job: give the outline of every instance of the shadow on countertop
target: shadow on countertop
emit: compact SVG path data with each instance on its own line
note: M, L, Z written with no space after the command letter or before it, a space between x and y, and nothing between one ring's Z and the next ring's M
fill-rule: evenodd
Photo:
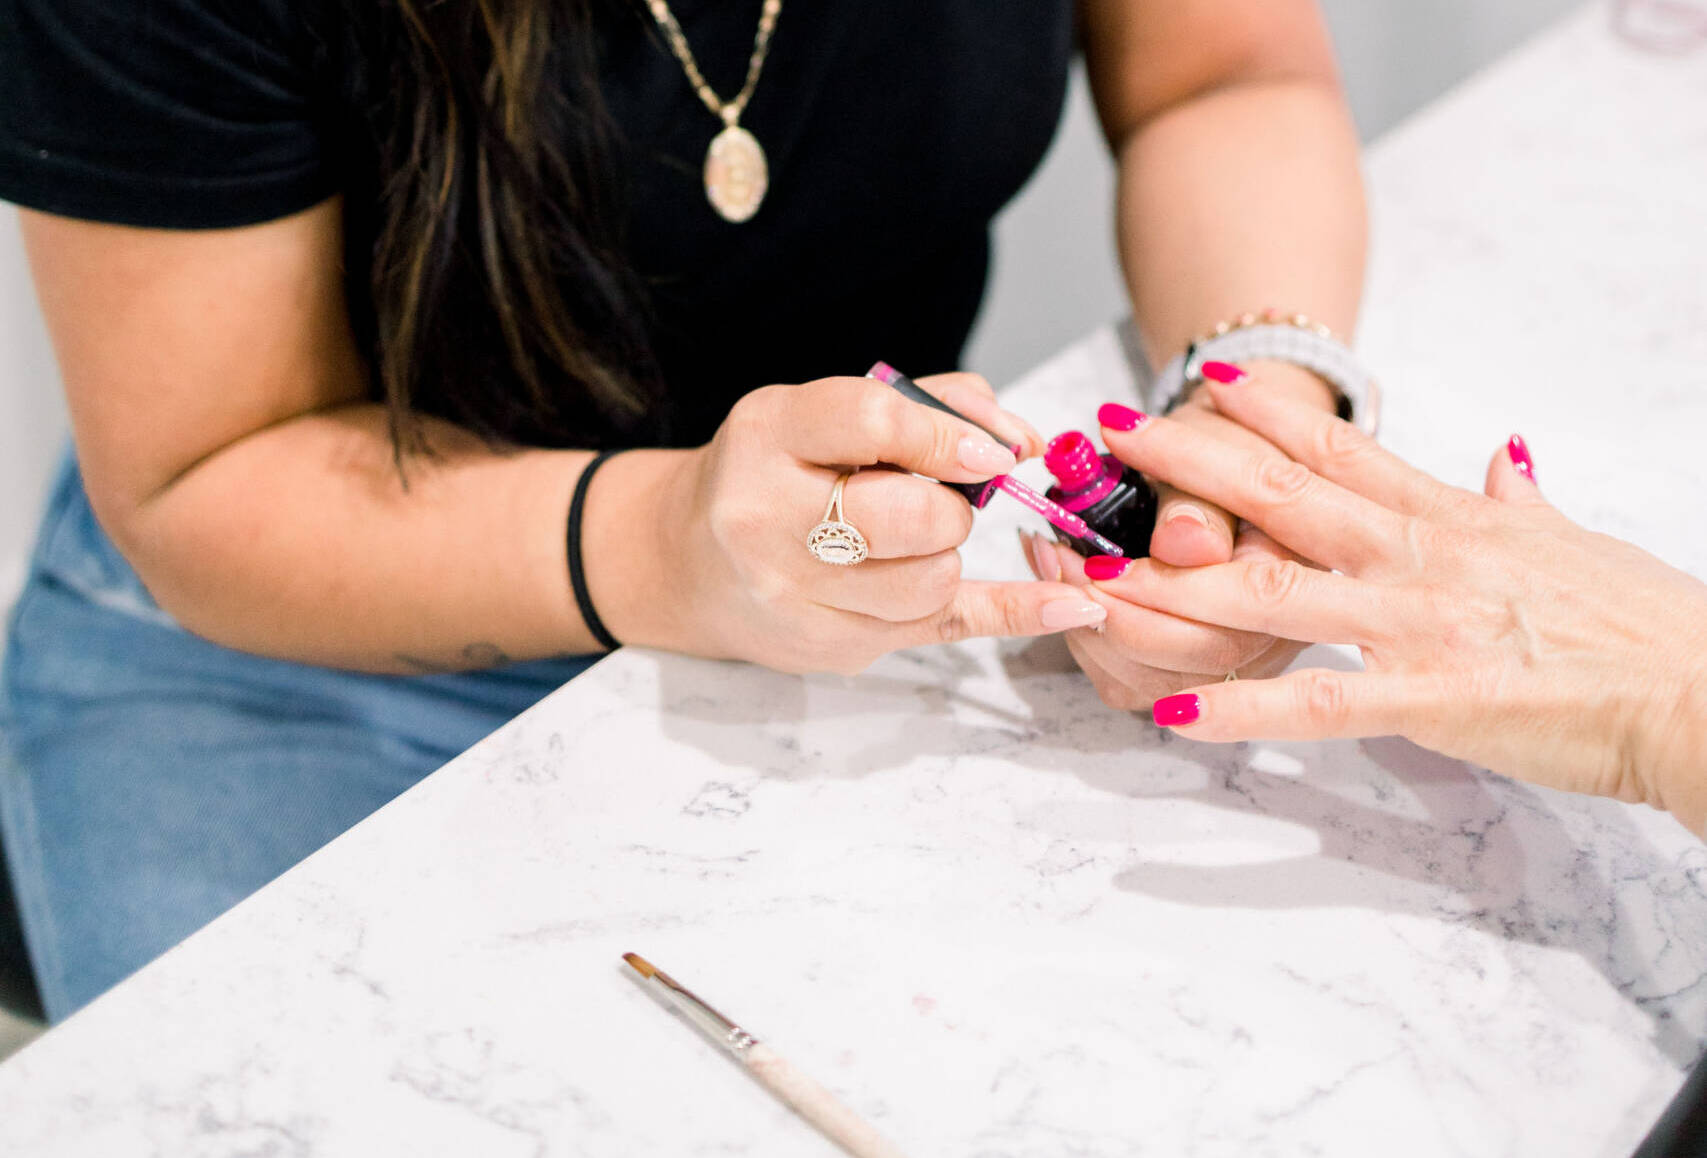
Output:
M666 662L661 674L664 726L671 738L699 749L749 780L740 794L766 780L855 779L900 768L945 769L968 757L992 754L1048 774L1066 773L1098 791L1101 802L1064 801L1019 812L1015 822L1072 845L1102 842L1119 813L1108 801L1181 800L1297 825L1317 834L1317 852L1258 864L1203 866L1146 858L1141 847L1112 876L1114 887L1187 906L1255 910L1355 907L1413 916L1522 943L1576 953L1650 1020L1655 1047L1681 1068L1697 1060L1707 1019L1707 846L1672 859L1650 844L1621 805L1552 793L1494 775L1395 738L1310 745L1209 745L1158 732L1146 721L1102 706L1058 641L1002 645L1001 662L1024 707L980 693L986 670L974 656L954 647L904 653L860 678L788 677L739 664L717 665L718 688L707 690L703 661ZM1318 667L1352 662L1318 650L1308 657Z

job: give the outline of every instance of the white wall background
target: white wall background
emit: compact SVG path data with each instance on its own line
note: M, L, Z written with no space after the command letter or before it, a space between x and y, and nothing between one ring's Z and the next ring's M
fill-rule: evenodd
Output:
M0 208L0 609L8 606L19 583L50 468L65 436L65 416L52 356L25 270L15 212Z
M1076 73L1062 129L1042 170L997 223L996 258L990 292L966 357L967 365L1000 385L1098 324L1128 312L1114 252L1111 209L1112 170L1080 70ZM1373 139L1403 117L1577 4L1582 0L1319 0L1332 28L1356 121L1365 140Z
M1109 203L1111 171L1079 77L1062 131L1045 167L998 224L997 261L989 299L967 361L997 382L1014 377L1062 345L1126 310L1113 256ZM1574 4L1575 0L1322 0L1340 49L1358 125L1369 138ZM0 211L0 608L9 602L22 568L49 470L64 436L65 420L50 356L23 267L14 214Z

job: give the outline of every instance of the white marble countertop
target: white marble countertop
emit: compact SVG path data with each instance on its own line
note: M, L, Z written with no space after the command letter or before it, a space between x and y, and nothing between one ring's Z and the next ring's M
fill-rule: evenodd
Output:
M1184 742L1101 707L1055 643L964 646L895 656L861 679L805 678L645 652L617 654L0 1067L0 1154L69 1155L830 1155L830 1147L641 991L618 960L625 949L647 954L777 1046L919 1156L1340 1155L1623 1156L1643 1133L1707 1038L1707 849L1663 815L1515 784L1395 741L1219 748ZM1471 484L1512 429L1531 439L1543 487L1570 513L1707 575L1707 538L1697 526L1707 485L1707 60L1645 57L1610 40L1599 11L1577 17L1407 125L1374 151L1375 267L1362 346L1387 379L1389 442L1430 469ZM1010 396L1045 429L1087 423L1097 403L1130 388L1114 334L1104 330L1049 363ZM970 570L1014 572L1016 513L991 508L969 552Z

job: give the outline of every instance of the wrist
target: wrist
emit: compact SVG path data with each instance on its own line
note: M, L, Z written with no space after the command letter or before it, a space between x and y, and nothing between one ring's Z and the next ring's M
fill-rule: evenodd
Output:
M1707 769L1701 757L1707 750L1707 663L1696 662L1679 668L1676 682L1666 681L1655 686L1648 706L1638 719L1652 722L1646 728L1638 724L1636 738L1630 745L1628 763L1647 803L1669 812L1696 835L1707 837Z
M1263 388L1288 398L1314 406L1330 412L1338 412L1340 393L1327 381L1305 367L1290 362L1262 359L1253 359L1242 367L1261 381Z
M591 603L608 631L623 645L695 652L694 616L689 605L680 553L688 530L681 525L681 513L691 509L693 483L699 456L694 450L640 449L612 457L594 478L586 495L581 528L581 561Z

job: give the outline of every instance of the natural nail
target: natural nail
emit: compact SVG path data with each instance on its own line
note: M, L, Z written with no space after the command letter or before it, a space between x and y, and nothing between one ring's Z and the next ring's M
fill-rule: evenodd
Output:
M1030 533L1020 528L1016 533L1029 567L1036 578L1043 579L1044 577L1039 567L1036 553L1033 548Z
M1118 579L1132 563L1132 559L1107 556L1096 556L1087 560L1084 567L1087 577L1094 581L1106 581Z
M1107 610L1099 604L1079 598L1064 598L1044 604L1040 613L1040 620L1047 629L1055 630L1088 627L1101 623L1107 616Z
M1181 519L1207 529L1210 525L1208 516L1200 507L1187 503L1180 503L1169 508L1165 522L1171 522L1177 519Z
M1153 716L1155 724L1160 727L1177 727L1195 723L1201 716L1201 699L1197 694L1185 693L1162 698L1153 704Z
M1203 377L1219 383L1233 383L1246 378L1247 374L1242 368L1230 363L1212 361L1203 364L1200 371Z
M1109 403L1103 405L1098 412L1099 423L1105 428L1121 432L1130 432L1148 421L1148 415L1118 403Z
M1012 471L1019 461L1012 451L983 435L967 435L961 439L958 445L958 461L963 468L984 477L992 477Z
M1533 461L1526 443L1521 435L1513 434L1508 443L1508 454L1514 468L1521 474L1532 482L1536 481Z
M1045 580L1060 582L1064 576L1061 561L1053 543L1040 534L1032 533L1031 543L1039 571Z

